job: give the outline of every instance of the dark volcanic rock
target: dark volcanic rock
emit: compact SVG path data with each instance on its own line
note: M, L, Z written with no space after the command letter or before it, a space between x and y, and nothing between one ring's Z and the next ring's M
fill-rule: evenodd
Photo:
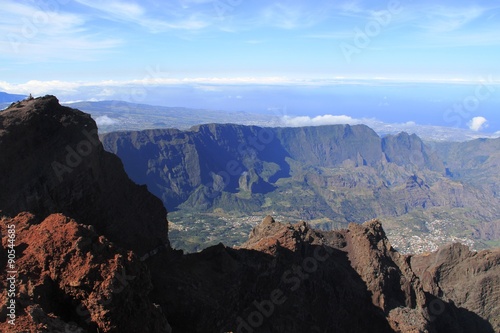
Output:
M411 257L411 265L412 269L420 279L425 291L447 302L453 302L458 309L465 309L480 316L484 321L478 320L464 311L458 319L458 324L462 327L464 332L487 332L488 326L487 320L493 327L495 332L500 332L500 249L472 252L465 245L455 244L441 248L436 252Z
M304 332L430 332L480 332L493 333L494 329L489 322L491 318L480 316L471 309L459 307L453 299L439 298L428 291L410 265L410 257L400 254L392 248L379 221L373 220L360 225L351 224L348 229L325 232L313 230L304 222L283 225L269 216L252 231L249 239L241 248L233 249L225 247L221 244L198 253L174 258L156 257L150 262L155 278L154 301L161 304L175 332ZM499 282L492 282L489 290L496 290ZM465 317L469 323L462 327ZM170 271L161 270L169 265ZM477 291L477 297L484 294Z
M81 223L94 225L98 231L114 242L128 249L132 249L142 254L167 242L166 212L160 201L149 193L146 187L134 184L124 172L122 163L115 155L105 152L98 138L96 125L89 115L77 110L61 106L53 95L14 103L0 114L0 175L0 211L5 215L14 216L23 211L30 211L40 218L59 212L75 219Z
M346 244L340 233L330 232L327 236L310 229L304 221L294 225L287 225L275 222L269 216L254 231L248 243L243 248L233 249L220 245L206 249L200 253L168 260L156 256L150 266L157 266L157 288L154 293L156 302L162 305L174 332L269 332L278 333L311 332L393 332L383 310L374 305L364 282L350 264L346 253L340 249ZM170 268L169 272L160 270L168 264Z

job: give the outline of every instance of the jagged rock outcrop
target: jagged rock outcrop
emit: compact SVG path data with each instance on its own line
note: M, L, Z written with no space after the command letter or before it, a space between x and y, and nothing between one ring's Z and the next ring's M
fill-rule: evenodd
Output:
M269 215L262 223L253 230L248 241L242 247L266 252L273 251L280 247L284 247L294 252L311 245L328 246L345 252L352 268L354 269L366 286L371 295L371 303L384 312L389 324L396 331L410 332L414 330L418 332L429 331L430 326L427 321L429 315L425 309L427 300L417 278L410 269L405 257L392 249L378 220L373 220L360 225L352 223L347 230L332 231L326 233L310 229L304 221L292 226L276 222Z
M2 271L0 275L3 282L11 275L7 271L16 271L16 282L15 313L16 317L14 326L5 321L0 322L0 331L5 332L58 332L62 333L93 332L170 332L170 328L160 309L151 302L148 295L152 288L149 271L136 255L129 251L122 250L95 232L95 227L88 225L83 225L61 214L50 215L40 223L31 213L22 213L14 218L3 218L0 222L0 231L2 238L0 253ZM16 258L14 269L5 270L10 227L15 229ZM0 303L0 313L2 318L6 318L11 297L7 298L8 288L2 288Z
M254 231L247 244L237 249L228 248L221 244L196 254L167 259L160 256L152 258L151 266L164 267L168 262L169 272L157 270L153 275L158 278L154 293L156 302L162 305L174 332L274 332L278 333L309 332L393 332L383 310L374 305L364 282L350 264L345 252L340 250L347 245L340 232L331 232L326 236L311 229L303 222L293 225L276 222L269 216Z
M314 230L305 222L290 224L281 223L268 216L252 232L247 242L237 249L227 248L221 244L196 254L166 258L154 257L152 266L164 267L168 264L171 268L168 274L156 268L155 301L161 304L175 332L199 332L204 330L230 332L427 332L480 332L493 333L499 328L489 317L468 307L459 306L456 299L433 294L421 279L420 273L413 272L413 257L400 254L392 248L379 221L373 220L360 225L351 223L348 229L327 232ZM494 291L500 284L495 279L489 286ZM174 302L183 296L185 301ZM187 302L190 298L197 302Z
M149 193L146 187L134 184L125 173L121 161L115 156L105 151L98 138L96 124L89 115L77 110L61 106L53 95L14 103L0 114L0 195L0 211L5 215L13 217L23 211L31 212L41 219L55 212L63 213L81 223L92 225L110 240L128 249L133 249L140 255L168 242L167 233L166 210L158 199Z
M500 249L486 250L478 252L470 251L467 246L459 244L453 244L442 248L435 252L421 255L411 256L411 268L419 278L425 291L447 302L452 303L460 310L458 321L454 325L462 328L464 332L481 332L487 330L489 324L472 321L467 314L465 309L477 314L486 320L492 325L496 332L500 332ZM438 307L439 312L447 309Z

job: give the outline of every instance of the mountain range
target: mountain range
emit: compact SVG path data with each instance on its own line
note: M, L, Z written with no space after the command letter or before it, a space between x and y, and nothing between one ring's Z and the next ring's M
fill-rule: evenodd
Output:
M17 102L0 114L0 213L1 217L0 276L9 288L2 288L0 302L0 329L4 332L244 332L302 333L307 332L478 332L493 333L499 330L500 253L499 249L474 252L461 244L448 245L433 253L421 255L404 255L395 250L386 236L380 220L374 219L361 224L351 223L344 229L325 231L315 230L306 222L281 223L268 215L253 229L247 241L238 248L216 245L201 252L187 255L173 249L169 243L165 209L161 201L128 178L119 158L105 151L98 140L96 124L88 114L60 105L54 96ZM344 128L337 131L350 137L370 131L364 127ZM378 163L374 156L368 153L357 160L358 164ZM15 261L7 256L15 249ZM263 180L270 184L271 176Z
M497 245L500 238L500 198L498 192L498 147L500 139L482 139L461 143L442 143L426 144L415 134L402 133L380 137L376 132L364 125L334 125L294 128L210 124L195 126L185 131L173 129L106 133L102 138L105 149L120 157L127 173L137 184L146 184L150 191L162 200L170 215L172 224L171 239L175 245L191 251L222 241L227 244L240 245L259 218L248 221L250 216L274 215L280 220L306 220L316 228L327 230L346 227L350 222L361 222L375 218L382 218L395 247L405 252L416 252L434 249L453 240L459 240L477 248L484 248ZM210 225L210 233L203 229Z
M25 95L15 94L11 94L4 92L0 92L0 103L10 103L18 101L23 99L27 97Z
M4 92L0 92L0 110L4 109L5 108L10 104L13 102L16 102L23 99L27 97L28 96L17 94L11 94Z

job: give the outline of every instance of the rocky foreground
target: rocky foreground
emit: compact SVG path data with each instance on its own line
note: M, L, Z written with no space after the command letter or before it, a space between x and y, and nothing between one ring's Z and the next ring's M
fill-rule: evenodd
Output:
M185 255L170 248L167 235L166 213L160 200L128 179L119 160L103 150L98 140L95 122L86 114L60 105L55 97L47 96L14 104L0 115L0 237L0 276L3 286L0 298L0 332L354 332L500 332L500 250L473 252L461 244L450 245L430 254L403 255L392 249L379 220L372 220L360 225L351 223L347 229L325 232L313 230L305 222L286 224L276 222L269 215L253 230L247 242L235 250L221 244L195 254ZM9 261L11 238L15 240L15 262ZM15 302L14 321L11 303L12 298Z

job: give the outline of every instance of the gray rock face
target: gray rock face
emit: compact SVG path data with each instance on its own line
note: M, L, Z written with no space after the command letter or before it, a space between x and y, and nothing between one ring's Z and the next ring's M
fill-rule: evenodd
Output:
M255 194L267 193L276 188L276 182L280 179L296 177L298 181L303 173L313 181L320 182L326 178L316 172L308 172L308 168L331 168L352 169L365 166L371 170L384 170L384 163L404 167L410 165L414 168L443 173L445 169L434 154L430 152L418 137L405 134L381 139L373 130L363 125L350 126L344 125L292 128L265 128L234 125L219 125L213 124L194 127L189 131L167 130L154 130L138 132L120 132L103 135L103 142L106 149L118 155L124 163L127 173L138 183L147 184L149 189L156 195L161 198L168 209L177 209L180 204L187 201L192 194L196 193L196 203L204 206L210 206L220 191L235 193L241 190ZM386 170L387 176L391 181L402 181L399 175L392 176L390 170ZM336 184L342 186L366 186L361 179L351 185L344 183ZM385 179L378 177L373 183L383 184ZM211 192L201 199L200 192ZM412 170L407 170L409 177Z
M294 128L264 128L252 126L211 124L197 126L187 131L171 130L157 130L111 133L103 136L104 147L121 158L127 172L135 182L147 185L149 190L162 200L168 210L212 211L220 207L223 211L244 214L260 213L264 215L273 211L290 219L323 220L327 224L344 227L354 221L359 223L374 218L398 217L415 212L440 209L436 220L451 215L474 219L487 225L475 225L474 237L482 239L494 237L496 228L486 226L497 223L500 212L500 198L492 187L481 186L476 182L451 176L440 157L416 136L404 133L381 138L365 125L340 125ZM469 233L463 225L457 233Z

